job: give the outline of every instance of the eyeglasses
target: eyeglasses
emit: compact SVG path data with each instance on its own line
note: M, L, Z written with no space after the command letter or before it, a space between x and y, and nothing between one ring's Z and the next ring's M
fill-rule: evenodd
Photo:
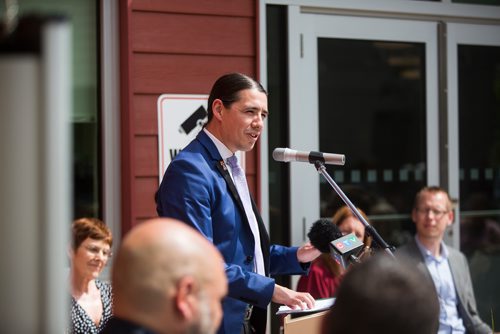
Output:
M427 216L431 211L435 219L441 219L444 215L445 214L449 212L449 210L440 210L428 208L416 208L417 213Z
M95 256L96 256L102 252L103 257L108 258L112 256L112 254L111 250L104 249L96 246L85 246L85 249L91 254Z

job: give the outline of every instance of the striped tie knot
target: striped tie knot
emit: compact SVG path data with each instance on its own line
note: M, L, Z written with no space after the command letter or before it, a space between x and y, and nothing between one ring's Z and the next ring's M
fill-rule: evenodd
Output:
M231 168L233 170L239 167L237 155L233 155L228 158L227 159L227 163Z

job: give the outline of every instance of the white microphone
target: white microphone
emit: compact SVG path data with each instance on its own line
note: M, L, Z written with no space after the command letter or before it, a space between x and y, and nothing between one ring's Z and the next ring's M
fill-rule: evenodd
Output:
M313 164L317 161L321 161L325 164L341 165L345 165L345 155L319 152L311 151L307 152L303 151L298 151L287 148L276 148L273 152L272 156L275 161L286 162L293 161L308 162Z

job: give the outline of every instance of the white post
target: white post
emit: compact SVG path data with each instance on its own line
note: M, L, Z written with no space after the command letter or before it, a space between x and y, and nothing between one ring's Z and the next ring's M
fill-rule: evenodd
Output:
M2 214L0 240L0 266L2 270L0 277L0 313L2 317L1 331L16 333L62 333L68 323L69 295L67 272L67 254L71 207L70 138L69 116L71 112L71 94L70 29L67 22L49 22L41 25L40 32L35 31L41 38L41 51L19 53L0 52L0 210Z

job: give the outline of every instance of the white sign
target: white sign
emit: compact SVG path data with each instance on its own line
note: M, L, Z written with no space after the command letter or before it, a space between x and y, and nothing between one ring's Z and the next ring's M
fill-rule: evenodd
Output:
M189 142L193 140L202 128L207 119L207 105L208 95L162 94L158 100L158 120L159 166L159 178L160 182L167 167L180 150L184 148Z
M159 164L159 182L161 182L166 169L174 157L195 138L208 119L207 112L208 95L164 94L158 98L158 130ZM238 151L236 153L241 166L245 166L245 156L244 152Z

